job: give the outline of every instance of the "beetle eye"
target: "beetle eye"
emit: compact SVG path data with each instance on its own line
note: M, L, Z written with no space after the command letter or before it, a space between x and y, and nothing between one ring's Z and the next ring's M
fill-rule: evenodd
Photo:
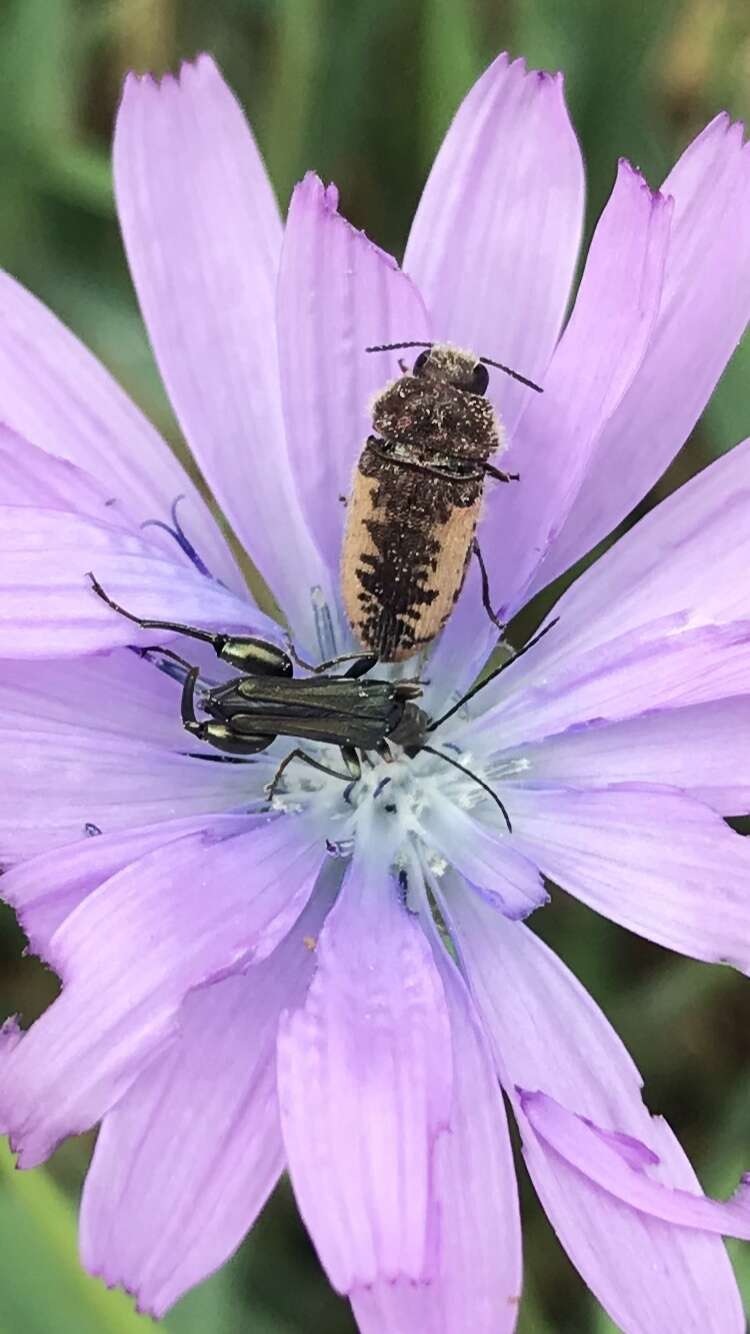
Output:
M487 389L489 381L489 373L487 367L480 362L475 365L473 370L472 379L471 392L480 395L484 395Z
M413 374L420 375L427 363L431 349L429 348L421 352L416 359L413 366Z

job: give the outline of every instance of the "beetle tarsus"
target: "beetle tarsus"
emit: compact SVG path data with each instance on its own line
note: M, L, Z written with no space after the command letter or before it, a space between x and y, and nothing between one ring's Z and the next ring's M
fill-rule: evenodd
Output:
M356 653L340 655L317 664L311 664L300 656L290 638L287 636L287 648L290 656L297 665L313 674L318 675L328 671L333 667L346 663L352 664L344 674L347 679L355 679L373 668L378 663L378 655L374 653Z
M506 483L520 480L520 473L509 473L499 469L490 464L484 464L484 470L486 475L491 477L496 480Z
M265 792L269 802L273 800L280 781L286 769L294 759L299 759L304 762L310 767L342 780L348 783L351 777L350 773L344 774L321 762L316 760L300 748L294 748L280 763L272 780L266 787Z
M183 725L187 731L200 736L202 725L198 720L195 713L194 700L195 688L199 673L199 667L190 667L183 683L181 698L181 716Z
M486 567L479 544L476 537L473 541L473 551L479 564L482 587L482 600L483 606L490 620L496 627L502 636L507 623L501 621L493 609L490 596L489 579Z
M218 656L221 656L221 650L228 640L228 636L207 631L181 623L164 620L140 617L129 611L107 594L91 570L87 574L96 595L112 609L142 629L161 629L180 634L211 644Z

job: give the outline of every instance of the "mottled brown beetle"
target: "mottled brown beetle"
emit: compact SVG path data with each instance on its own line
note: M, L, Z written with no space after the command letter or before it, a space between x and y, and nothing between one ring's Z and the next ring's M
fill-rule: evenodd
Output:
M342 593L347 616L362 648L385 662L404 660L429 644L442 629L460 593L472 551L478 556L482 578L483 603L492 621L502 630L491 605L486 571L474 536L487 476L506 483L518 477L502 471L488 461L502 444L502 430L493 408L484 396L489 382L488 365L493 365L540 393L539 386L507 367L448 344L407 342L366 349L369 353L413 346L423 347L412 368L386 387L373 402L373 429L359 459L349 502L342 557Z

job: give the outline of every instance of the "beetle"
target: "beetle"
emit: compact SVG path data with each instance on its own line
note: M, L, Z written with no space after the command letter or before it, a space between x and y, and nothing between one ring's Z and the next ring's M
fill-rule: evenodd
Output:
M395 681L358 679L377 664L377 656L369 653L342 656L312 667L291 650L297 663L314 673L311 678L293 678L293 657L279 646L256 636L232 636L166 620L139 618L109 596L93 573L87 572L94 591L112 609L144 629L163 629L208 643L221 661L239 670L243 675L201 692L200 705L210 717L199 721L195 711L195 696L200 670L169 649L157 650L184 668L180 715L187 731L225 754L238 757L261 753L280 735L339 746L347 770L346 774L329 767L297 747L280 764L267 792L272 797L287 766L295 757L317 769L348 781L361 777L360 754L373 751L385 760L392 759L389 742L417 750L430 720L414 702L422 695L422 684L413 680ZM328 669L346 661L351 664L342 676L323 675Z
M186 731L229 757L249 756L266 750L278 735L339 746L347 770L345 774L319 761L297 746L279 764L266 793L271 800L288 765L295 759L348 783L362 777L361 756L373 752L386 761L393 759L390 744L398 744L410 759L426 751L472 779L498 805L510 833L513 829L503 801L485 781L454 758L428 744L428 738L514 660L534 645L557 622L551 621L541 632L470 690L437 719L432 719L414 702L422 696L422 684L415 680L390 681L360 678L378 662L375 654L344 655L314 667L304 661L290 648L290 653L256 636L232 636L164 620L140 618L124 608L106 593L92 572L87 573L95 593L112 609L142 628L163 629L210 644L219 659L242 672L240 676L201 692L200 704L209 719L198 719L195 710L195 694L200 670L167 647L156 650L184 668L180 713ZM293 678L293 658L300 665L314 673L311 678ZM350 665L343 676L325 676L327 669L347 661Z
M200 705L210 716L210 722L196 719L193 696L199 669L192 666L184 679L181 707L182 719L186 730L219 749L235 756L263 752L278 735L337 745L349 772L345 774L329 767L298 747L291 750L278 767L267 793L272 797L287 766L296 758L328 774L348 780L361 778L360 753L374 752L387 761L392 758L389 742L418 750L429 720L414 702L423 692L417 681L358 680L360 672L374 665L372 654L339 677L317 674L305 679L250 673L204 692Z
M422 348L410 373L402 361L403 374L378 394L373 403L373 427L358 461L348 507L341 566L342 595L348 618L361 647L385 662L401 661L429 645L444 625L459 597L472 551L480 564L483 603L492 622L503 631L490 603L488 579L475 534L486 477L509 483L519 476L502 471L488 461L502 445L502 427L485 395L489 381L488 366L492 364L539 393L542 388L510 368L446 343L407 342L367 348L368 353L415 346Z

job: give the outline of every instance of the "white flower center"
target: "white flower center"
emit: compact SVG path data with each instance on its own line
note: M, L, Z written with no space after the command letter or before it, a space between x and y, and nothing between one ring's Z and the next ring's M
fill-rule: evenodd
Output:
M273 809L291 814L318 814L322 833L331 855L349 856L357 839L368 836L363 832L383 825L366 817L376 808L380 817L396 822L394 841L404 854L417 848L435 874L442 874L448 864L443 854L432 846L427 826L433 813L438 817L446 802L481 819L485 811L496 817L499 809L488 790L495 791L502 801L503 782L529 765L527 760L515 760L502 764L492 763L490 774L484 762L452 740L441 745L436 741L434 754L424 751L412 758L395 745L390 762L371 752L361 756L361 776L347 779L323 772L296 758L286 768L282 784L272 801ZM330 746L307 746L306 753L341 776L346 773L345 762L338 748Z

